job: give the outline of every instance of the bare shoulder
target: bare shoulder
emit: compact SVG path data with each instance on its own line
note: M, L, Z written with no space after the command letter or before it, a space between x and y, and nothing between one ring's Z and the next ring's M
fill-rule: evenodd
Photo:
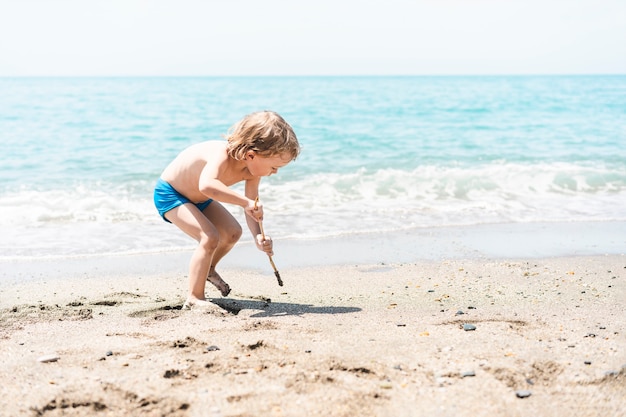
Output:
M221 166L228 160L227 149L227 143L220 141L205 141L190 146L181 152L171 164L181 167L196 169L200 166L208 165L217 166Z
M200 159L207 159L218 155L222 155L226 154L227 148L227 142L223 141L212 140L208 141L202 142L192 145L183 151L183 153L193 155Z
M228 143L221 141L206 141L191 145L178 154L178 156L166 167L161 176L165 181L169 182L179 191L186 187L187 183L196 183L203 170L207 165L218 168L224 165L228 158L226 148Z

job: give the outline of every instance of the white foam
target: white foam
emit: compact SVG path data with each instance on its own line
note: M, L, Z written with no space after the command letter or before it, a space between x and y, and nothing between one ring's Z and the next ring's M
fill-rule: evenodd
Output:
M263 182L260 192L266 211L264 227L271 236L283 238L311 238L379 231L395 231L424 227L509 223L592 221L626 221L626 169L561 163L555 164L518 164L499 162L472 167L455 166L451 167L423 166L407 171L396 169L384 169L373 171L362 169L346 174L316 174L296 180L285 178ZM109 252L113 253L187 247L193 243L174 227L161 220L152 204L152 190L148 187L106 190L96 187L79 186L71 189L42 191L22 190L0 196L0 225L4 229L0 241L0 249L8 256L63 253L68 254ZM243 212L238 207L226 206L244 224Z

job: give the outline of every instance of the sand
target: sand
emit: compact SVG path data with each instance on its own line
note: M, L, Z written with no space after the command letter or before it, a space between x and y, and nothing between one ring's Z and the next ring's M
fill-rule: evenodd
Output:
M626 416L626 256L617 254L507 259L498 258L424 259L411 262L362 262L281 268L280 257L274 257L285 285L279 287L266 257L250 260L257 268L225 266L221 272L234 290L225 299L207 285L215 309L182 311L186 286L185 267L189 252L157 256L162 264L149 255L1 264L5 275L16 277L0 285L0 416L480 416Z

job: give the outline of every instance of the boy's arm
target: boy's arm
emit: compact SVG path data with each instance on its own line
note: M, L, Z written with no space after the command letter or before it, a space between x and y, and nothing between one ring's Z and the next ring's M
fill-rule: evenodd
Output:
M254 210L256 217L246 216L246 222L248 227L256 241L257 235L261 234L260 227L258 221L263 221L263 208L261 203L257 202L254 206ZM245 185L245 194L248 199L255 201L258 197L258 189L260 181L260 178L254 178L256 179L246 180Z
M219 179L219 175L220 169L219 164L213 164L207 163L200 175L198 186L201 193L207 196L207 198L211 198L221 202L241 206L250 216L254 208L254 199L243 196L230 188Z
M263 221L263 207L260 202L256 202L254 210L254 219L250 216L246 216L246 222L252 234L256 245L259 250L266 252L269 256L273 256L273 242L269 236L265 236L264 240L259 221ZM258 187L260 182L260 178L254 178L256 179L247 180L245 186L245 193L247 198L256 200L258 197Z

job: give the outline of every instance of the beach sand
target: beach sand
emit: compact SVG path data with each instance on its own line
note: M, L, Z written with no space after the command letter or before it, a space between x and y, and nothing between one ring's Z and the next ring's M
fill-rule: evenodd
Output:
M224 266L221 273L234 290L224 299L208 284L207 291L216 306L211 310L181 310L186 292L186 269L189 252L2 264L5 280L0 289L0 416L505 416L626 416L626 255L594 255L562 257L425 259L410 262L350 261L309 266L281 266L279 258L274 257L285 285L279 288L267 259L260 253L243 267ZM233 252L232 264L246 251L245 247Z

